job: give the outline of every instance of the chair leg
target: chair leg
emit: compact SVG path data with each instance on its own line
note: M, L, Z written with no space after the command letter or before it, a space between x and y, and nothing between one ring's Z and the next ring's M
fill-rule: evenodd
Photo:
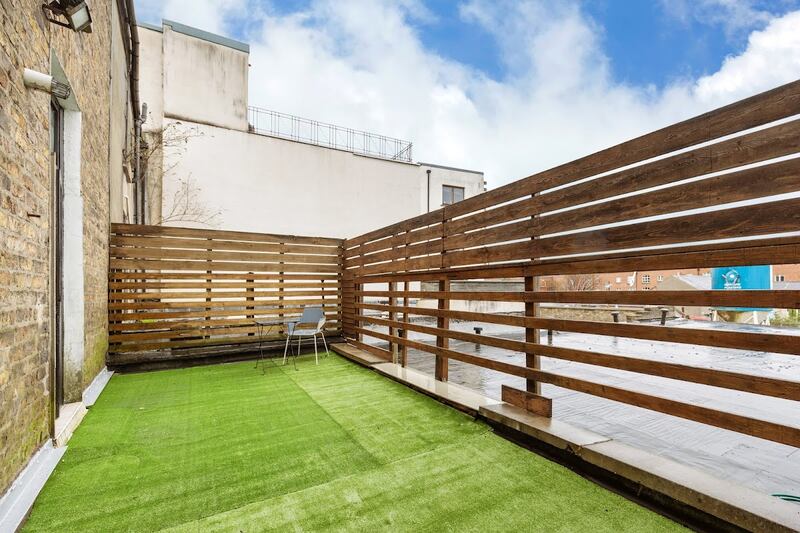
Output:
M283 362L283 365L285 365L287 360L287 354L290 342L290 337L288 334L287 337L285 347Z
M317 366L319 363L317 346L317 337L315 333L313 336L314 342L315 360Z
M329 350L327 346L326 340L324 334L324 332L320 331L325 349L325 356L323 357L327 357L328 355Z

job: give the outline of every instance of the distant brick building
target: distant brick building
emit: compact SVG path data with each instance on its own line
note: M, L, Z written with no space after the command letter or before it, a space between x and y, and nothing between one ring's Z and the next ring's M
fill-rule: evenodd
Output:
M48 22L40 0L11 0L0 3L0 496L40 446L53 436L59 404L80 401L84 390L104 366L107 347L107 284L109 220L125 220L130 213L125 201L131 194L131 173L125 168L133 145L132 66L132 39L125 2L97 1L91 2L92 33L77 32ZM71 88L70 95L58 99L24 81L25 68L47 75Z

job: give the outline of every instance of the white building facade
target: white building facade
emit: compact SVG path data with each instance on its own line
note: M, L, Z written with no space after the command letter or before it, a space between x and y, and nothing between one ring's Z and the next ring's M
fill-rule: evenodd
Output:
M161 27L141 25L141 94L149 109L143 131L150 133L151 142L164 146L163 154L154 149L148 164L150 222L195 227L214 226L230 230L349 237L441 207L443 203L455 201L484 192L485 183L482 172L411 161L411 144L379 136L248 108L248 45L166 20ZM294 130L284 131L275 123L293 124ZM262 127L265 121L270 123L265 135Z

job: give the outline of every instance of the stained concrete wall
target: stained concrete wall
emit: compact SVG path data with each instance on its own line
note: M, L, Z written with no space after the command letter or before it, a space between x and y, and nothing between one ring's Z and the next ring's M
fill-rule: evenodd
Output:
M192 129L192 136L185 145L166 153L164 166L169 169L164 176L164 215L171 213L176 192L188 182L192 189L193 201L206 207L208 212L220 212L215 222L218 227L230 230L325 236L347 238L419 214L422 208L426 177L420 166L355 155L348 152L323 148L306 144L204 125L183 123L183 129ZM174 224L188 226L203 226L182 220ZM174 123L173 119L164 119L166 125Z
M205 227L200 216L176 217L173 206L190 198L192 209L208 215L218 213L212 222L215 227L234 230L297 234L313 234L346 238L441 207L443 184L463 186L466 198L484 191L483 173L425 164L411 164L356 155L350 152L248 133L247 115L248 45L165 20L161 26L144 25L141 29L141 95L150 108L144 128L148 141L164 147L163 152L155 151L149 156L147 175L153 222L161 215L172 225ZM429 187L427 170L432 170ZM185 136L186 142L173 142Z
M248 52L211 42L194 36L203 33L165 20L163 27L163 110L165 116L180 119L184 119L243 131L247 130L247 102Z

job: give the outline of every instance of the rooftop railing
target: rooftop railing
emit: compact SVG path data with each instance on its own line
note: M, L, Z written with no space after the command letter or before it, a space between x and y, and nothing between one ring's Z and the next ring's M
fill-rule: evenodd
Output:
M256 107L248 107L248 117L249 129L253 133L281 138L351 152L362 155L390 160L412 162L412 142L404 140L309 119Z

